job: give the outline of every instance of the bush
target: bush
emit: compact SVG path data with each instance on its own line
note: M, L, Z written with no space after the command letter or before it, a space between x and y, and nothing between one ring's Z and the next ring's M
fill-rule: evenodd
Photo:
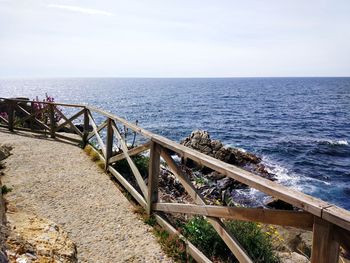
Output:
M139 154L131 157L131 158L138 169L143 178L147 177L148 173L149 161L149 157ZM131 176L133 177L131 168L130 167L126 159L124 159L115 163L113 166L117 171L127 178Z
M268 235L264 233L256 223L236 221L227 221L225 223L230 232L231 232L245 249L254 262L267 262L272 263L279 262L278 258L274 254L272 245ZM218 258L222 261L227 262L238 262L234 257L227 246L207 220L202 217L193 217L188 223L184 225L184 235L195 245L209 257L213 259Z
M5 185L4 184L1 188L1 194L3 195L8 193L12 191L12 188L8 187Z
M162 248L166 254L172 258L175 262L194 262L191 258L187 256L186 249L186 245L184 241L177 236L175 235L171 235L160 227L155 225L153 231L159 242L160 243Z
M220 237L215 230L210 224L209 222L202 217L193 217L189 222L184 225L183 230L183 235L187 238L204 253L210 258L214 258L219 257L222 259L228 259L226 255L231 253Z

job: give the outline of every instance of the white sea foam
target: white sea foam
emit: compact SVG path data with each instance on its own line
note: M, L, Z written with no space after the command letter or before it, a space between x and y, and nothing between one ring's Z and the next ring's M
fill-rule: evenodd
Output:
M345 140L320 140L317 142L322 143L326 143L332 145L349 145L348 141L344 139Z
M312 184L308 184L305 182L311 181L320 183L328 186L332 184L329 182L314 178L304 176L290 171L285 167L281 166L281 165L265 157L264 156L262 161L266 168L268 172L269 172L275 175L278 182L293 189L310 193L317 189Z
M349 145L347 140L339 140L335 142L335 144L340 145Z

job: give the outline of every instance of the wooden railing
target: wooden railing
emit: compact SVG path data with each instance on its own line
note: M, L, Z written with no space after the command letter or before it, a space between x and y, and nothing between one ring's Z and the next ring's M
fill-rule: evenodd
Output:
M339 261L340 245L345 251L350 251L350 212L321 200L291 189L237 167L218 160L146 130L115 115L93 107L81 105L44 102L33 102L24 100L0 98L0 103L7 105L7 118L0 116L0 126L7 128L11 131L18 130L49 134L53 138L60 138L84 145L96 138L100 151L100 157L105 163L105 167L149 214L153 214L160 225L173 234L180 235L185 241L188 253L198 262L211 262L206 256L180 234L161 214L166 213L179 213L205 216L235 256L241 262L254 262L245 250L225 226L223 219L239 220L294 227L313 231L311 263L335 263ZM172 157L174 153L184 158L190 159L199 164L207 167L242 183L288 203L300 209L298 211L292 211L269 209L219 206L207 204L205 200L182 171ZM194 202L193 204L159 202L158 185L161 158L165 161L168 167L183 186ZM131 156L150 150L149 172L146 184ZM140 146L130 149L118 125L123 126L149 140ZM136 180L140 192L111 165L122 159L126 159ZM73 138L57 131L68 124L80 139ZM68 108L78 110L71 117L67 117L60 108ZM83 130L78 129L72 121L83 116ZM38 114L45 112L49 117L45 124L41 119L37 118ZM33 103L41 103L43 106L40 112L33 110ZM99 115L103 120L98 126L92 114ZM122 153L114 153L113 146L116 142ZM64 120L59 125L55 119L55 113ZM19 124L29 122L29 128ZM17 113L23 115L20 119L16 119ZM106 131L106 136L101 136L101 131Z

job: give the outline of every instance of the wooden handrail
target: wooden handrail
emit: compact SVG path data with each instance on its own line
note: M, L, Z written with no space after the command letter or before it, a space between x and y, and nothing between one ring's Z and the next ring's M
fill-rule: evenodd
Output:
M102 154L98 152L100 159L104 161L106 170L112 174L147 212L155 214L158 222L166 227L170 232L177 233L157 212L174 213L182 213L206 216L210 222L240 262L252 262L247 253L225 227L221 218L289 226L313 230L313 235L312 263L321 262L336 263L338 258L340 245L345 249L350 249L350 212L327 202L281 185L235 166L221 161L146 130L120 117L100 109L86 105L46 102L36 102L18 99L0 98L0 102L8 103L8 120L1 118L1 127L6 127L10 130L18 130L42 133L49 133L53 137L61 138L85 145L95 136ZM190 180L181 170L171 156L170 152L174 152L182 157L190 159L201 165L212 169L222 174L279 199L301 209L303 211L286 211L263 209L215 206L207 205L205 200L197 191ZM192 198L195 204L161 203L158 199L158 177L160 169L160 156L165 161L174 175ZM116 123L120 124L149 140L146 144L130 149L117 127ZM131 156L150 149L150 167L147 185L142 177ZM42 122L32 110L29 112L17 103L30 103L32 108L34 103L40 103L49 105L50 125ZM135 189L111 164L126 158L141 192ZM32 123L30 128L16 127L14 121L16 109L20 111L26 116L17 123L28 120ZM201 262L211 262L200 251L188 242L188 252ZM70 126L82 139L71 138L58 132L59 128L70 124ZM78 112L69 118L62 111L57 109L57 106L79 108ZM82 132L71 122L84 113L84 131ZM57 127L54 119L54 110L66 121ZM113 153L113 140L118 140L123 153ZM96 124L92 112L102 115L106 120L100 124ZM104 129L107 129L106 144L99 133ZM45 129L45 131L32 129L34 122ZM93 131L89 133L89 124Z

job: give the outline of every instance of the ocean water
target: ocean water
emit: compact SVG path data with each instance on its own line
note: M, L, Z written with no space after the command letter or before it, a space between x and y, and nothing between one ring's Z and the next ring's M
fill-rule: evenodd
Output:
M0 79L0 97L14 97L43 98L46 92L60 102L85 103L110 111L133 122L138 120L140 126L177 141L187 136L195 129L208 130L213 138L222 140L225 144L238 147L255 153L262 157L264 162L278 177L278 181L285 185L302 191L350 210L350 78L262 78L154 79L94 78L72 79Z

